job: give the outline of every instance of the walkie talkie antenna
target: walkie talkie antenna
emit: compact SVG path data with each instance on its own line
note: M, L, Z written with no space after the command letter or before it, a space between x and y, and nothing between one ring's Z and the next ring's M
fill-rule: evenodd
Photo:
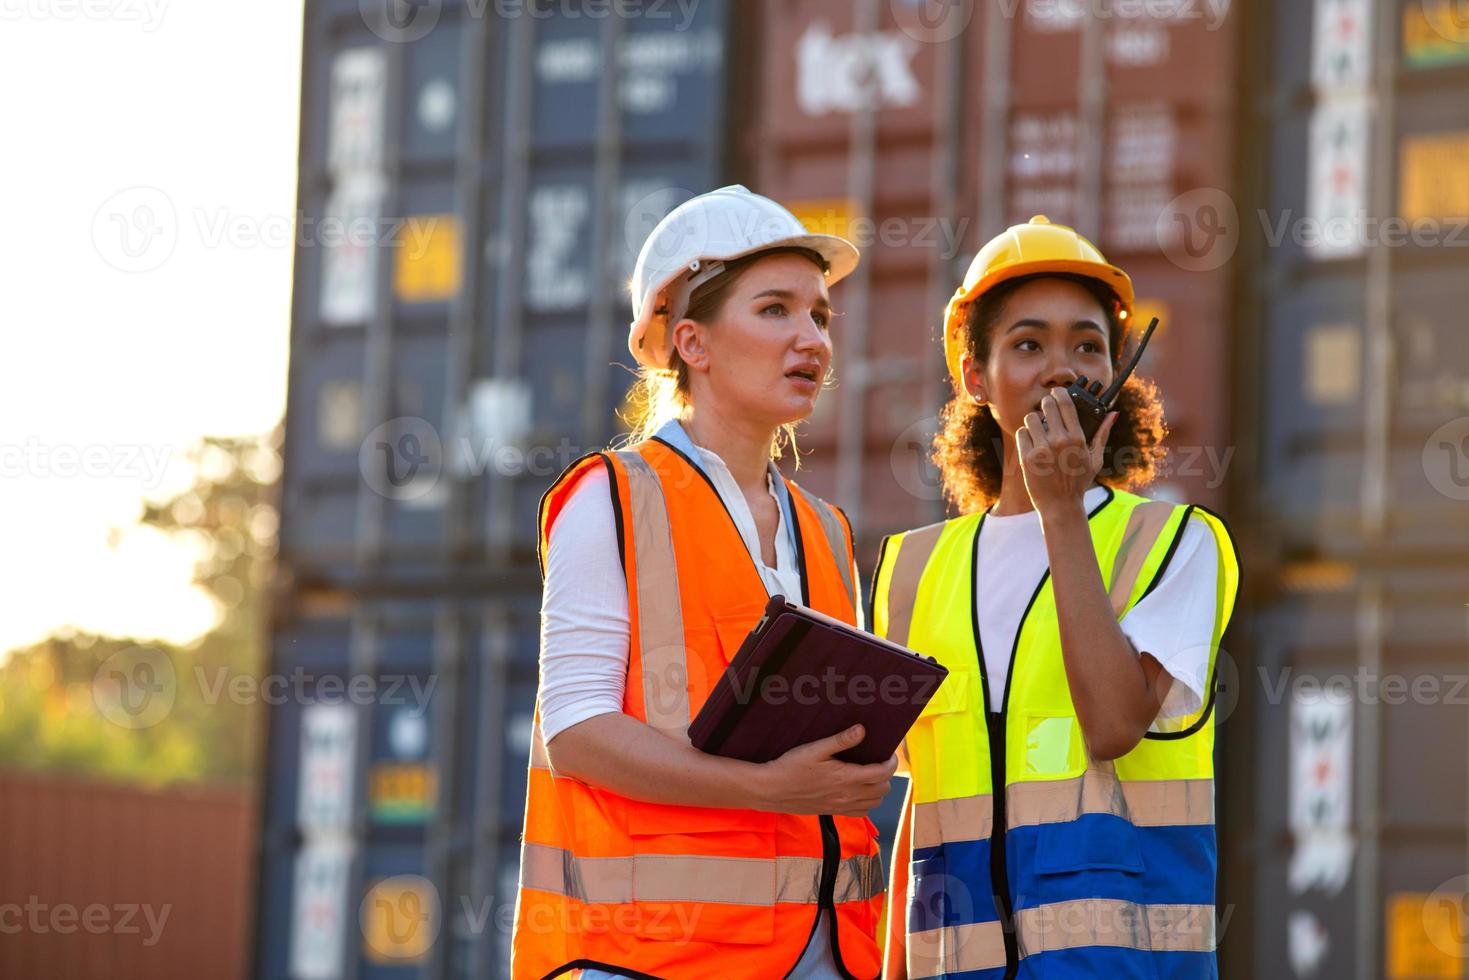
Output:
M1110 408L1117 395L1137 364L1154 330L1158 324L1158 318L1154 316L1126 368L1117 376L1112 385L1098 398L1105 407Z

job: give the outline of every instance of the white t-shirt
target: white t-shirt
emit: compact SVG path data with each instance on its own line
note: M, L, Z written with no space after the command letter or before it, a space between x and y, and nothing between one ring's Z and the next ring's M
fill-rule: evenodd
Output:
M1158 717L1166 719L1198 711L1208 682L1208 660L1214 623L1218 552L1212 531L1202 521L1191 520L1160 582L1122 618L1121 627L1138 651L1151 654L1174 679ZM1034 511L1008 516L986 515L981 526L976 573L980 634L989 686L991 712L1000 710L1009 663L1020 619L1049 564L1039 513ZM1102 486L1088 489L1083 502L1089 513L1102 503L1108 493Z
M630 618L628 600L606 470L593 466L580 480L553 525L547 550L541 628L539 696L543 737L548 742L565 729L597 715L621 711L630 654ZM782 594L798 602L802 596L800 571L782 508L778 506L775 537L776 567L763 564L757 528L746 498L721 458L711 451L695 445L699 460L736 524L769 595ZM773 466L766 484L779 505ZM859 592L857 605L860 625L862 603ZM853 565L853 585L860 581Z

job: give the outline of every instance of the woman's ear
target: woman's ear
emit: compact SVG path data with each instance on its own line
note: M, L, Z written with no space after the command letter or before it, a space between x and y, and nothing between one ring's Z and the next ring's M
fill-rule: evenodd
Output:
M975 360L972 355L964 354L961 360L961 373L966 391L977 405L986 405L988 400L984 388L983 365Z
M705 342L703 325L686 317L674 325L671 336L671 347L678 352L680 357L689 370L697 372L707 370L709 355Z

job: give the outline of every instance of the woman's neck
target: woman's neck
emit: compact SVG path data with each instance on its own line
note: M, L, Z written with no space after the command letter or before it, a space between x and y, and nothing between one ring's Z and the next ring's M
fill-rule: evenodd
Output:
M765 491L767 467L771 457L771 447L776 433L745 421L727 419L716 412L707 409L692 413L681 422L685 430L695 444L718 455L729 470L737 485L747 493Z
M1034 510L1034 505L1029 495L1013 444L1007 441L1004 448L1004 462L1002 468L1002 482L998 498L991 508L990 513L995 516L1011 516L1030 512Z

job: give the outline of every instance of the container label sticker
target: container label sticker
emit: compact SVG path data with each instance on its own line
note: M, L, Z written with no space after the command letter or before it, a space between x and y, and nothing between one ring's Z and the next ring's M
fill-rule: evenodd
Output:
M1350 874L1354 849L1351 833L1352 702L1348 693L1318 688L1298 690L1290 707L1290 743L1289 825L1295 842L1288 875L1290 890L1297 895L1316 885L1330 895L1340 892Z
M1333 324L1311 327L1306 335L1305 368L1305 387L1309 400L1316 405L1349 405L1361 395L1361 331L1353 324Z
M458 100L453 81L441 77L428 80L420 89L416 102L416 116L420 126L429 132L438 134L447 132L453 124L457 111Z
M1310 123L1307 195L1307 211L1315 232L1306 239L1307 252L1315 259L1336 259L1357 256L1364 252L1368 186L1369 106L1365 98L1345 97L1324 100L1313 109Z
M386 718L385 742L391 758L373 761L368 780L368 807L372 819L380 823L423 823L431 817L436 797L436 772L427 759L431 738L429 720L424 707L397 707Z
M345 704L312 704L302 710L300 783L298 793L298 823L303 832L314 833L347 830L351 821L352 778L355 753L356 717L353 706Z
M381 763L373 765L369 777L369 808L372 819L379 823L403 824L424 823L432 816L436 790L435 771L427 763Z
M624 35L619 45L618 58L621 77L618 94L621 108L631 115L651 115L673 111L677 102L681 79L713 77L722 67L724 41L718 30L693 31L682 30Z
M1461 954L1466 938L1464 934L1464 897L1447 898L1438 894L1400 893L1389 896L1385 910L1387 980L1421 980L1425 978L1464 978L1465 962Z
M1319 971L1321 963L1330 947L1330 935L1316 916L1308 910L1298 910L1291 911L1287 924L1287 954L1293 971L1298 977L1307 978L1315 976Z
M1403 5L1403 60L1410 68L1430 68L1469 62L1469 8L1460 0L1415 0Z
M501 473L508 449L523 446L532 430L534 402L532 389L528 381L522 378L486 378L472 382L463 411L463 423L469 434L469 442L449 457L448 462L461 477L467 479L483 473L492 465Z
M724 40L718 30L679 30L623 34L616 49L619 74L618 95L620 108L630 115L654 115L672 111L677 104L682 79L712 78L723 66ZM535 76L540 85L590 85L605 75L600 37L586 36L545 40L538 45L535 57Z
M820 21L810 24L796 43L797 73L797 105L808 115L817 116L832 112L853 112L866 108L911 108L920 101L922 90L911 64L921 48L920 42L900 31L834 35L828 25Z
M572 309L586 305L590 296L590 277L584 256L591 210L590 194L579 184L540 186L531 191L529 200L528 243L526 262L526 304L533 312Z
M363 432L362 383L354 379L323 382L317 398L317 443L322 449L333 452L354 452L360 449Z
M1122 68L1149 68L1164 64L1169 60L1171 52L1171 34L1167 29L1154 23L1146 23L1136 26L1123 23L1110 28L1106 38L1106 51L1108 63Z
M1337 89L1360 90L1370 86L1371 64L1371 33L1373 12L1371 0L1316 0L1313 11L1312 34L1312 62L1311 83L1317 89Z
M1157 250L1161 243L1157 222L1175 196L1173 189L1179 134L1172 107L1130 107L1117 112L1108 123L1104 241L1106 248L1132 252Z
M810 233L834 235L856 241L860 236L855 224L861 211L856 201L846 198L828 198L789 202L787 207Z
M404 224L405 232L394 243L394 294L398 299L408 302L427 302L448 300L458 292L461 278L460 230L458 217L452 213L412 215L405 218Z
M346 50L337 54L332 63L329 124L328 167L334 174L380 173L382 163L386 84L386 66L382 49L364 47Z
M351 859L351 848L346 839L308 842L296 855L288 964L288 974L297 980L335 980L340 977L344 951L347 890Z
M1075 112L1062 110L1055 112L1015 112L1009 125L1009 157L1006 163L1007 183L1010 187L1007 208L1007 219L1010 224L1025 223L1032 215L1045 214L1055 223L1074 225L1078 208L1077 179L1080 168L1080 122Z
M381 184L374 180L354 180L341 183L326 204L321 252L322 274L319 313L323 322L332 325L360 323L372 318L376 309L376 245L378 232Z
M1409 222L1424 219L1469 217L1469 132L1452 132L1405 138L1400 148L1400 171L1399 205L1402 218Z

